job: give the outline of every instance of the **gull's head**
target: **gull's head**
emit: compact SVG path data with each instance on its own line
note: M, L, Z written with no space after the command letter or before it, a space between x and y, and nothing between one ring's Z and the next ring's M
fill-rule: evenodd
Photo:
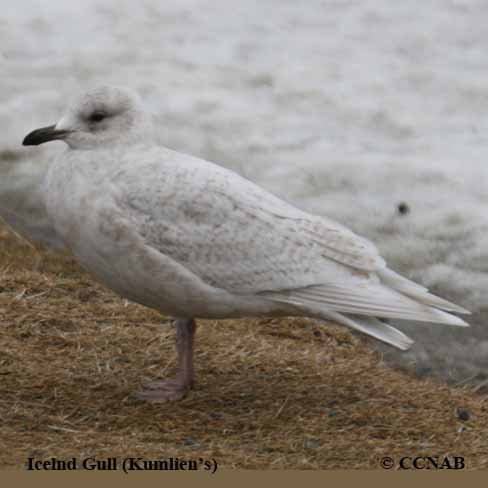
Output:
M77 97L68 107L64 114L57 124L32 131L24 138L23 145L37 145L54 140L63 140L73 149L86 149L107 147L119 144L142 142L152 135L152 126L150 116L144 109L138 95L129 89L109 86L103 86L94 89Z

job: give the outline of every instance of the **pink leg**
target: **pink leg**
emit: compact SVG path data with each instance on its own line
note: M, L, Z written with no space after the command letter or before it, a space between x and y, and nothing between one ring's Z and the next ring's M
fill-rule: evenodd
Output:
M194 319L177 319L176 324L177 335L176 338L176 345L178 360L178 366L176 375L174 379L153 382L148 384L144 385L144 390L136 394L137 398L153 403L178 400L184 397L189 390L193 387L194 381L193 353L194 349L194 338L196 327L196 323Z

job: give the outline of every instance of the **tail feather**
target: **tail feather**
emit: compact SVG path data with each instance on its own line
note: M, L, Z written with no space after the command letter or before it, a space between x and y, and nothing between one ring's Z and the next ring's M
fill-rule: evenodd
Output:
M467 310L429 293L427 289L416 284L388 269L380 269L377 274L380 279L351 280L351 282L327 283L289 290L261 292L260 295L274 301L292 305L303 313L332 320L348 326L402 349L406 349L412 344L412 340L393 327L378 320L377 317L437 323L458 326L469 326L465 321L449 312L470 314Z
M348 316L335 312L330 312L327 317L340 324L348 326L359 331L398 348L402 350L406 350L411 347L414 341L396 328L375 318L369 317Z
M304 310L320 308L325 312L334 311L357 315L438 323L460 326L467 326L468 324L458 317L439 309L420 302L393 289L387 288L380 283L365 282L360 285L352 285L340 283L331 283L278 292L265 292L261 294L273 300L296 305Z
M428 289L411 281L404 277L387 268L384 268L377 272L383 283L415 300L417 300L427 305L445 310L449 312L454 312L462 314L471 314L471 312L453 303L429 293Z

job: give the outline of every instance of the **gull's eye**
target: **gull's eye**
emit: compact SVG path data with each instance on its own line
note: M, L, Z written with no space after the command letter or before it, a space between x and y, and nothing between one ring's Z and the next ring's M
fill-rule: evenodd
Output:
M89 117L89 121L92 122L100 122L104 119L105 119L107 115L105 112L101 111L94 111Z

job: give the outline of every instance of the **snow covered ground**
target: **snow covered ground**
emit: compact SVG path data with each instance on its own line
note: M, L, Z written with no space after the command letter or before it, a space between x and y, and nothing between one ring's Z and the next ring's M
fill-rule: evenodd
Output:
M410 353L386 352L394 361L416 361L419 371L435 372L456 380L488 378L488 134L488 3L484 0L444 0L392 2L388 0L336 0L299 2L286 0L186 0L156 1L92 0L79 3L60 1L0 0L0 215L11 221L15 212L22 224L35 223L38 237L50 239L45 217L35 189L51 156L63 149L61 142L30 150L19 146L24 135L32 129L56 122L69 97L93 85L108 83L131 86L140 92L157 119L160 141L172 148L198 155L234 169L303 208L333 217L376 243L393 268L427 286L439 294L475 312L472 329L455 330L433 325L407 324L402 328L419 342ZM401 214L397 206L403 201L410 211Z

